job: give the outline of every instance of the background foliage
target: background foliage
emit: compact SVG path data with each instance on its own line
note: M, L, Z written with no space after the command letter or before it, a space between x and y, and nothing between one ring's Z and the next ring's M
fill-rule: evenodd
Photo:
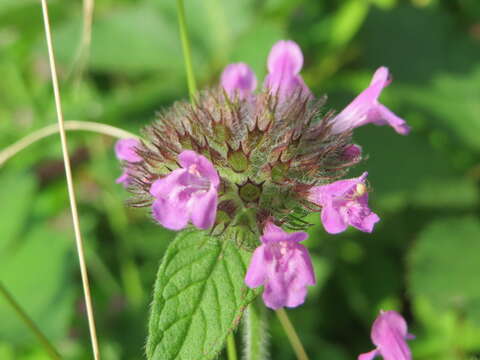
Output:
M260 78L265 74L265 58L273 42L288 37L300 43L305 53L304 79L316 94L329 93L329 106L340 109L367 84L376 66L387 65L396 79L381 98L390 108L408 120L414 131L407 137L398 136L390 128L369 126L358 130L355 137L369 156L351 175L368 170L372 189L372 206L383 219L372 236L353 231L337 236L326 235L314 215L309 243L319 281L304 306L289 312L312 359L347 360L370 348L369 327L379 308L394 308L405 314L418 338L411 343L417 360L463 360L480 356L480 221L479 217L480 147L480 3L476 0L238 0L186 0L196 76L203 87L215 84L223 67L232 60L249 62ZM82 21L82 1L51 1L50 7L61 78L65 118L98 121L135 131L152 120L154 112L187 95L174 1L140 0L97 0L89 60L79 55ZM58 137L51 137L21 153L0 169L0 279L67 359L89 359L90 352ZM147 317L156 270L172 234L151 222L147 211L125 208L126 192L113 182L121 171L112 151L113 139L89 133L70 133L70 145L102 350L105 360L142 358L147 329ZM4 147L36 129L55 122L39 2L35 0L1 0L0 9L0 147ZM47 360L45 353L4 301L0 299L0 359ZM275 317L270 314L272 359L293 359L293 354Z

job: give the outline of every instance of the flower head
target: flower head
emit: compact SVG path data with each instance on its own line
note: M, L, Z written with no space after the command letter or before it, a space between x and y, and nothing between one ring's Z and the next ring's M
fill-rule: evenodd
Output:
M368 194L365 181L368 174L366 172L357 178L337 181L333 183L326 185L311 187L309 194L309 200L322 207L321 216L322 222L327 232L334 234L342 232L350 225L364 232L372 232L375 223L380 220L377 214L373 213L368 206Z
M389 70L385 67L380 67L375 73L368 88L362 92L342 111L333 119L332 133L339 133L350 130L369 123L373 123L377 125L389 125L398 133L404 135L409 134L410 128L403 119L399 117L383 105L379 103L378 99L383 89L390 84L391 80L389 76Z
M116 157L120 160L125 162L125 166L122 175L116 179L116 183L121 183L125 186L128 186L130 184L131 180L129 173L129 163L138 163L142 161L142 158L136 153L135 149L139 147L140 143L137 139L131 138L117 140L115 147L115 151Z
M182 167L173 171L168 175L155 181L151 186L150 192L155 198L152 208L154 218L167 229L178 230L185 228L190 220L197 227L201 229L208 229L214 224L217 208L217 193L220 180L217 172L211 162L205 157L190 150L187 150L180 153L177 160Z
M236 95L242 100L247 98L252 94L255 89L257 85L257 81L254 73L249 66L244 63L235 63L227 66L224 70L221 76L221 84L230 98L234 98Z
M305 300L307 292L307 285L315 285L315 277L310 257L307 249L299 243L307 238L308 234L304 232L287 233L277 226L270 222L267 222L261 240L262 244L255 251L253 255L246 275L245 282L250 288L254 288L264 285L263 299L266 305L273 309L277 309L281 307L295 307L301 305Z
M415 337L407 332L407 323L401 315L395 311L389 310L391 311L381 311L380 314L375 321L372 327L371 336L372 342L376 345L376 349L364 354L359 355L358 360L372 360L377 356L381 356L386 360L411 360L412 358L411 352L406 341L414 338Z
M287 40L280 40L272 48L268 57L268 74L265 80L265 87L273 93L278 93L280 98L283 99L294 92L301 89L307 95L310 91L299 74L303 64L303 55L301 49L295 42Z

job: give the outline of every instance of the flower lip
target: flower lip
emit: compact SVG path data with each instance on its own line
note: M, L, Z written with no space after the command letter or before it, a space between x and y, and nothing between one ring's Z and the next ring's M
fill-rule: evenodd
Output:
M301 305L305 300L307 293L307 286L316 284L312 263L307 249L300 242L308 237L307 233L303 232L288 233L279 227L268 221L265 226L263 234L261 238L262 244L255 251L250 262L245 279L246 286L254 288L264 285L263 299L267 307L274 309L282 307L295 307Z
M218 197L218 189L220 180L217 172L208 159L190 150L185 150L178 157L178 162L182 167L173 171L168 175L153 182L150 189L150 194L156 198L152 206L154 218L165 227L174 230L180 230L187 226L189 220L197 227L201 229L207 229L214 225L216 216Z

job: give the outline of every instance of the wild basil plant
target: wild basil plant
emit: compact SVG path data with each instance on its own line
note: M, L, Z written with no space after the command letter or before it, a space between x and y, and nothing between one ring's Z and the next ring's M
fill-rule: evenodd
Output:
M123 165L123 173L117 182L124 184L133 195L130 202L133 206L150 207L153 218L161 226L179 232L168 248L159 269L154 290L146 352L148 359L212 359L222 350L227 335L236 329L247 306L261 293L266 306L272 309L301 306L307 299L308 286L315 286L315 275L308 250L301 242L309 237L305 231L310 224L303 219L312 212L318 213L326 232L336 235L350 226L364 232L372 232L380 218L368 205L367 171L355 178L345 178L350 169L362 161L362 148L352 142L352 130L365 124L390 125L398 134L407 135L410 127L403 120L379 102L380 93L391 81L388 69L382 66L374 73L370 85L339 113L325 109L326 97L316 98L300 75L303 64L303 55L298 45L291 41L280 41L273 46L267 61L268 74L257 92L257 78L245 63L231 64L224 69L219 86L201 92L194 103L179 102L158 114L157 120L143 130L143 140L125 139L116 143L116 153ZM358 359L367 360L379 355L388 360L411 360L410 351L405 340L410 338L405 321L398 313L387 311L380 314L372 328L372 340L376 347L373 351L360 355Z

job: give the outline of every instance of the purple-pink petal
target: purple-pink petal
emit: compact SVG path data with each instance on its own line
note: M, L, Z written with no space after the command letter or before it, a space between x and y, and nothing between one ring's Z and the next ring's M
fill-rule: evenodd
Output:
M381 310L379 315L374 322L372 328L371 334L371 338L373 343L378 346L388 339L392 333L397 333L401 335L401 337L405 337L408 331L408 327L406 322L404 318L397 312L392 310L386 311Z
M314 203L322 207L321 214L321 219L326 231L332 234L336 234L345 231L348 225L355 227L360 230L369 233L373 231L374 226L380 219L377 214L373 213L368 206L368 197L367 188L365 184L366 178L368 174L365 171L360 177L351 179L337 181L333 183L321 186L315 186L310 189L308 199Z
M346 230L348 226L347 222L344 219L337 208L333 207L331 204L327 204L322 208L321 215L321 220L324 227L327 232L331 234L337 234L342 232Z
M115 147L115 152L118 159L121 160L134 163L142 161L142 158L136 154L135 149L139 147L141 143L137 139L131 138L121 139L116 142Z
M377 348L373 351L359 356L358 360L368 360L373 359L376 355L380 355L386 360L412 360L412 355L406 340L411 338L413 336L407 332L407 324L403 317L398 313L394 311L381 311L379 315L372 326L371 337L372 341Z
M387 67L380 67L375 73L369 86L362 92L343 110L333 119L331 130L333 134L337 134L346 131L362 126L368 123L373 123L377 125L389 125L398 133L404 135L409 134L410 128L403 119L399 117L383 105L379 103L378 99L383 89L390 84L391 81Z
M370 352L361 354L358 356L358 360L371 360L375 358L375 357L380 355L380 352L376 349L375 349L371 351Z
M316 284L315 274L311 258L306 247L302 245L301 247L297 247L298 252L299 262L303 264L299 268L299 276L305 284L312 286Z
M218 188L220 181L218 174L214 167L208 159L190 150L186 150L179 155L178 160L182 167L173 171L168 175L162 178L158 179L151 185L150 192L155 199L152 208L153 215L156 220L165 227L174 230L179 230L185 228L190 220L197 228L203 229L207 229L213 226L216 218L218 197Z
M269 221L264 228L264 232L261 238L262 245L257 248L254 253L245 278L245 282L247 286L254 288L264 285L263 299L266 305L273 309L277 309L281 307L296 307L304 302L307 292L307 286L315 284L315 278L313 268L310 257L306 248L298 242L307 238L307 234L303 232L288 233Z
M302 68L303 64L303 55L301 50L299 46L294 42L290 40L280 40L273 46L269 54L267 62L268 71L271 73L287 73L293 75L298 74Z
M166 198L171 195L177 186L182 183L181 178L187 176L187 171L182 168L181 169L177 169L173 171L168 175L153 182L150 188L150 194L157 198Z
M348 161L352 161L359 158L362 154L362 150L361 146L355 144L351 144L345 148L342 155L344 156L342 157Z
M207 193L203 194L193 194L190 201L191 203L191 221L197 228L202 229L208 229L212 227L214 223L216 218L217 206L217 190L212 186Z
M121 176L117 178L115 182L118 184L123 184L124 186L128 186L130 182L130 178L127 172L128 171L124 171L121 175Z
M376 223L380 221L380 220L379 216L375 213L371 212L366 216L360 218L360 221L356 222L352 221L352 226L353 226L360 230L364 232L369 233L373 232L374 226Z
M185 150L179 155L178 159L181 166L185 169L189 170L193 173L197 173L200 177L208 179L212 184L215 188L219 185L220 181L218 173L212 163L205 157L191 150Z
M152 211L154 219L158 221L161 225L168 229L177 231L182 229L186 227L188 223L189 218L189 214L186 207L186 204L181 202L175 202L170 199L158 198L153 202L152 207Z
M254 73L249 66L244 63L235 63L227 66L224 70L221 76L221 84L230 98L237 96L241 99L247 99L252 93L255 89L257 85L257 80Z
M286 100L288 96L297 91L301 91L305 94L310 94L310 92L299 73L303 65L303 55L299 46L295 42L287 40L281 40L274 45L271 50L268 59L268 74L265 79L264 86L273 93L278 95L281 101Z
M248 287L252 288L256 288L264 284L266 277L266 271L267 269L265 265L265 245L261 245L256 248L252 256L246 275L245 279L245 283Z
M406 135L410 132L411 128L407 125L405 121L382 104L378 104L374 109L373 107L370 117L372 122L377 125L388 125L392 127L398 133L402 135Z

